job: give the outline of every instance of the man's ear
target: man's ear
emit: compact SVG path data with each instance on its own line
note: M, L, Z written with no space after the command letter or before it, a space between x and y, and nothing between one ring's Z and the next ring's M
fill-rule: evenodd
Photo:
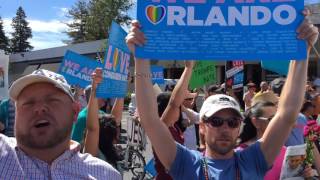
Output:
M252 123L257 130L259 126L259 125L257 121L257 118L256 117L252 117L251 120Z
M80 111L80 104L77 100L76 102L74 102L73 101L72 108L74 112L73 118L73 122L76 122L78 117L78 115Z
M241 121L239 129L238 136L240 136L240 135L243 131L243 130L245 123L242 121Z
M199 125L199 130L200 134L205 135L206 131L205 124L202 122L200 122Z

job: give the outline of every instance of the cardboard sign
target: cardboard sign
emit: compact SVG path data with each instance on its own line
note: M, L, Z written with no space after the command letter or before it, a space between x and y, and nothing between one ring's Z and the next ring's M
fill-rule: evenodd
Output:
M97 91L96 93L97 97L103 98L118 97L125 97L127 92L128 71L130 60L130 52L125 42L125 38L127 34L119 25L114 22L113 21L109 35L109 45L106 51L105 61L104 59L103 79L102 83L98 85Z
M64 58L60 66L59 70L59 74L63 75L69 84L72 85L78 86L82 88L84 88L89 85L90 85L92 80L91 75L94 70L98 67L102 67L102 64L85 56L76 53L69 50L65 53L65 54Z
M144 47L136 47L136 56L140 58L145 58L163 60L207 60L211 59L220 60L231 60L235 59L254 60L262 60L275 59L288 60L293 59L302 60L306 59L306 45L304 41L296 39L296 29L303 20L302 11L304 7L304 2L300 0L232 0L232 1L220 0L138 0L137 17L142 26L142 30L147 38L147 42Z
M216 69L215 64L214 62L206 61L198 61L193 69L192 78L191 76L190 82L189 84L191 89L192 89L204 86L205 85L211 84L216 82Z

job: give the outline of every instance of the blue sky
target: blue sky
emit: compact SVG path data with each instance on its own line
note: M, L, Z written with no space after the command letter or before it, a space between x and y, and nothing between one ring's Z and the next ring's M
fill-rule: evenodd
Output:
M29 25L32 28L33 38L29 40L36 51L38 49L43 49L47 48L60 46L64 45L62 41L68 39L68 36L64 33L67 29L67 26L63 23L69 21L65 16L66 13L77 0L0 0L0 15L4 21L5 31L9 37L9 32L12 32L11 23L12 19L15 15L16 11L19 6L22 6L25 11ZM320 3L320 0L305 0L306 3ZM129 13L133 17L135 17L135 7Z
M18 7L22 6L26 14L29 25L32 29L33 38L28 41L34 46L34 50L49 48L54 47L66 45L61 41L69 38L64 32L67 30L67 26L63 23L70 21L65 16L67 11L74 5L77 0L0 0L0 15L4 23L4 29L8 37L10 32L12 32L11 23L12 19L15 15ZM135 14L132 9L130 14Z

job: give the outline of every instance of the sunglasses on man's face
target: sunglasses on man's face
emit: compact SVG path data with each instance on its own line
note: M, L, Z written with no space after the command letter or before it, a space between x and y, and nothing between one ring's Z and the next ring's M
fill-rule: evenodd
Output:
M192 101L194 99L192 98L187 98L183 100L189 101Z
M228 125L231 128L236 128L240 126L242 119L243 118L238 117L234 117L223 119L225 118L217 117L213 117L215 116L207 118L204 121L204 123L208 124L212 127L221 127L226 121Z

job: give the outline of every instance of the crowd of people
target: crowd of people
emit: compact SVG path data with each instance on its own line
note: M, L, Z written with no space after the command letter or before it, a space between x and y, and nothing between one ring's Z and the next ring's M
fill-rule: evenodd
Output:
M261 81L258 93L255 83L247 83L248 90L241 99L223 85L212 85L206 88L203 105L197 108L198 91L191 91L188 87L195 61L186 61L184 70L176 85L168 91L156 95L150 77L150 60L135 58L135 86L136 112L140 122L151 142L157 173L156 180L183 179L268 179L286 179L281 171L285 156L292 146L303 145L305 141L303 131L308 121L317 119L320 113L320 93L312 83L307 81L308 59L304 61L291 61L288 74L285 79L277 79L278 83ZM102 69L98 68L93 72L91 85L84 90L74 89L68 84L64 77L54 72L41 69L20 78L13 83L9 90L10 99L1 100L0 109L0 175L0 179L122 179L117 169L117 162L122 159L115 144L119 143L124 102L123 98L115 99L112 106L104 100L96 97L96 88L102 80ZM290 177L317 178L320 173L319 143L314 143L314 164L304 164L302 170L295 171ZM312 47L317 40L319 31L306 19L297 30L298 38L306 41L308 49L308 57ZM146 40L140 29L140 24L135 20L126 39L130 52L135 53L135 46L142 46ZM304 157L290 159L289 163L294 169L294 164L303 163ZM240 101L244 101L244 107L240 107Z

